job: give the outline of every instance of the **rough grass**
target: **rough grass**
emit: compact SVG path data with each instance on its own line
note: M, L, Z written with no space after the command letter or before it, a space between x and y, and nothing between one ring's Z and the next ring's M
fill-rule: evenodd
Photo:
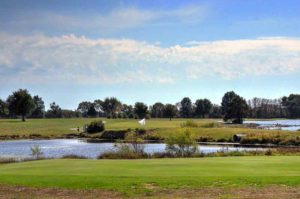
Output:
M50 187L80 189L100 189L120 192L127 195L144 194L152 192L149 186L159 189L176 189L187 188L194 189L204 187L243 187L251 186L262 187L270 185L300 186L300 156L254 156L252 157L230 157L198 158L134 160L72 160L68 159L48 160L7 164L0 165L0 184L29 186L38 187Z

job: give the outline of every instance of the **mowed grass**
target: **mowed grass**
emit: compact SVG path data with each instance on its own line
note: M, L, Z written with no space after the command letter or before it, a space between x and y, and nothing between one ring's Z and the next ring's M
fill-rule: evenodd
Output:
M69 133L74 133L78 132L70 129L74 128L81 127L85 124L87 124L95 120L102 120L106 122L105 126L107 130L125 130L131 128L162 129L179 128L181 124L188 120L186 119L174 119L170 122L169 119L153 119L147 120L146 126L142 127L136 119L118 119L96 118L68 118L64 119L60 118L58 119L27 119L26 122L23 122L19 119L0 119L0 135L21 135L38 134L47 136L56 135L61 135ZM206 124L212 122L216 122L220 120L206 119L197 119L196 122L200 124Z
M140 128L144 128L152 131L154 136L164 138L172 134L182 131L181 124L191 119L174 119L170 122L169 119L153 119L147 120L146 126L141 126L136 119L117 119L95 118L77 118L63 119L27 119L25 123L18 119L0 119L0 135L14 135L27 136L31 134L38 134L42 136L55 137L70 133L77 133L76 128L81 127L85 124L87 124L92 121L101 119L107 122L105 126L107 130L122 130ZM290 137L300 136L300 132L293 132L274 130L251 129L247 128L224 128L223 126L219 126L218 123L222 119L193 119L200 127L190 129L193 134L197 137L210 137L216 140L224 138L225 139L231 138L235 134L240 133L271 134L278 134ZM213 127L208 128L212 122L213 123L217 124Z
M300 156L256 156L254 157L225 157L181 159L158 159L136 160L72 160L70 159L46 160L8 164L4 164L0 165L0 184L42 187L74 188L77 189L101 189L117 191L128 195L145 193L153 191L149 187L160 189L164 188L171 189L190 188L213 187L231 187L279 185L296 186L300 186Z

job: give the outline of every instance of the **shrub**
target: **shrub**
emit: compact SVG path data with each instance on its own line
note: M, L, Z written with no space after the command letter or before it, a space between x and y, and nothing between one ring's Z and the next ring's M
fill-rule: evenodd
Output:
M146 130L142 128L136 128L135 131L137 134L138 135L144 135L146 132Z
M105 152L98 156L98 159L141 159L150 157L145 153L138 153L135 151L133 149L129 144L121 143L123 144L117 144L116 146L117 150L115 151L109 151Z
M172 136L166 139L166 150L167 152L175 155L176 156L186 157L191 156L196 153L198 152L197 144L195 139L191 136L191 134L189 130L186 130L178 135Z
M64 159L88 159L88 157L74 154L67 154L69 155L65 155L60 158Z
M144 150L144 140L140 138L138 133L136 131L134 132L132 131L126 134L125 140L115 144L116 151L109 151L102 154L98 156L98 159L134 159L147 158L151 155L145 153Z
M89 133L94 133L101 132L105 130L105 128L104 124L102 120L98 121L95 121L91 122L88 126L87 124L86 131Z
M201 125L202 128L212 128L220 126L218 124L214 122L209 122L211 123L206 123Z
M269 149L265 151L265 155L270 156L272 155L272 151L273 150Z
M113 140L120 139L125 139L126 135L128 132L128 130L107 130L103 132L100 136L101 139L109 139Z
M130 132L126 135L125 142L129 143L132 149L135 153L142 153L140 154L144 153L144 140L141 138L140 138L138 133L136 132Z
M30 148L32 155L35 159L39 159L42 158L43 153L41 147L37 145L34 146Z
M182 129L183 128L187 127L194 128L198 127L198 124L192 120L190 120L186 121L186 122L181 124Z
M0 158L0 164L14 163L19 161L18 160L12 157L9 157L5 158Z

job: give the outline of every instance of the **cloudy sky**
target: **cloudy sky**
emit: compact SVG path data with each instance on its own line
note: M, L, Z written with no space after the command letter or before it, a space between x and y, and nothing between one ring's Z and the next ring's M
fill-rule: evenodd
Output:
M54 101L64 108L75 109L80 101L99 99L109 96L117 97L126 103L132 104L137 101L143 101L150 105L155 102L174 103L180 101L182 97L189 96L193 100L206 97L219 104L223 95L227 91L233 90L247 99L254 97L279 98L284 95L300 92L300 14L299 10L300 4L299 0L253 0L249 1L241 0L177 1L173 0L133 1L104 0L100 1L54 0L49 1L13 0L0 0L0 98L5 99L11 92L20 88L26 88L33 94L42 96L47 106L50 102Z

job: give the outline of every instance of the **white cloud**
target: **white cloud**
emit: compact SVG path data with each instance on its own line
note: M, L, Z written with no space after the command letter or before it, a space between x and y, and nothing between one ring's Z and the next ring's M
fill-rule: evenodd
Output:
M16 81L30 83L93 84L151 83L163 84L192 79L199 79L206 77L229 79L241 78L247 76L280 75L286 75L300 73L300 39L294 38L261 38L250 40L231 40L189 43L193 45L179 45L164 47L155 44L127 39L93 39L71 35L65 35L58 37L51 37L43 35L24 36L20 35L12 35L5 33L0 33L0 74L2 83Z

